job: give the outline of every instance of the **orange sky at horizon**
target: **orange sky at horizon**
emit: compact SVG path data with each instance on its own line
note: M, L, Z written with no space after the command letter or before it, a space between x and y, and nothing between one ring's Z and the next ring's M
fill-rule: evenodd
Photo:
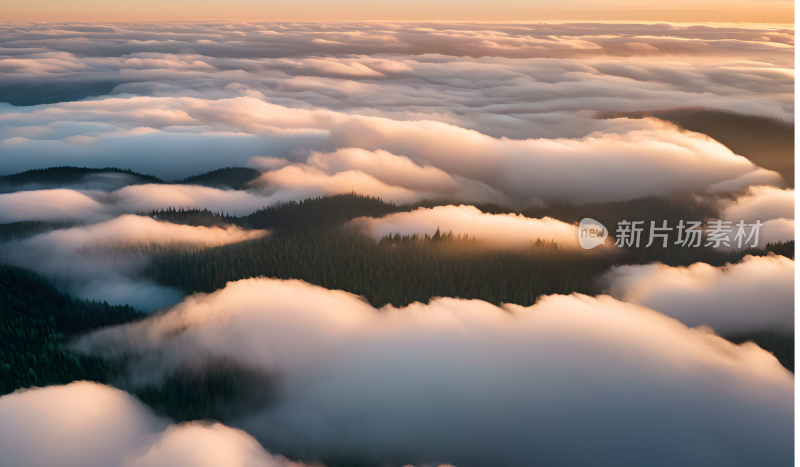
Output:
M485 0L417 0L395 1L343 0L335 3L318 0L299 0L289 3L270 0L228 0L224 2L213 0L144 0L121 3L98 0L32 0L21 2L2 1L2 22L89 22L246 21L327 21L356 20L418 21L435 20L470 21L655 21L682 23L759 23L794 24L794 2L785 0L734 0L726 2L715 1L661 0L646 2L627 0L613 0L606 2L583 0L561 0L555 9L553 3L536 0L500 0L489 2Z

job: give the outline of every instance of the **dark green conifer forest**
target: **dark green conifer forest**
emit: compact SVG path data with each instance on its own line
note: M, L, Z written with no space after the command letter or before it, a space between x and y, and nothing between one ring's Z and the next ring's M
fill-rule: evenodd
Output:
M112 306L105 302L101 303L72 298L57 291L49 281L30 271L7 265L0 265L0 395L22 388L68 383L77 380L87 380L111 383L115 374L114 363L72 354L63 348L63 344L71 338L93 329L140 319L143 315L129 306Z
M122 169L114 167L100 168L94 168L63 166L41 169L36 169L10 175L0 177L0 188L4 185L11 186L17 186L31 184L35 184L45 186L50 185L54 186L61 185L67 185L81 182L88 176L94 174L108 174L108 173L129 175L136 179L138 183L164 183L163 180L151 175L147 175L135 172L129 169Z

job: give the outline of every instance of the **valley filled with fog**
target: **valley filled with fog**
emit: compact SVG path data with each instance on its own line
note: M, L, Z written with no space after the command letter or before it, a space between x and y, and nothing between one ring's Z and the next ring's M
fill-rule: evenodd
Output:
M789 465L794 457L794 29L778 25L645 23L476 23L363 21L318 23L20 23L0 24L0 465L23 466L328 466L712 466ZM586 248L582 227L587 219L602 230L598 248ZM683 227L695 222L696 245ZM726 242L713 241L727 224ZM639 224L640 242L627 237Z

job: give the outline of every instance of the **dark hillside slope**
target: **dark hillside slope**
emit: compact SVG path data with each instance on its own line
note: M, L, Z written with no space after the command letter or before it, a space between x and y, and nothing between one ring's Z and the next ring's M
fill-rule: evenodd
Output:
M121 169L113 167L101 168L73 167L71 166L62 166L42 169L36 169L10 175L0 177L0 186L4 185L11 186L19 186L31 184L44 185L63 185L83 182L87 176L108 173L115 173L128 175L140 179L139 183L163 183L163 180L151 175L140 174L129 169Z
M249 187L250 182L256 179L261 175L261 171L252 168L242 167L230 167L219 169L198 175L192 176L175 183L180 184L200 185L218 188L226 187L239 190L243 190Z

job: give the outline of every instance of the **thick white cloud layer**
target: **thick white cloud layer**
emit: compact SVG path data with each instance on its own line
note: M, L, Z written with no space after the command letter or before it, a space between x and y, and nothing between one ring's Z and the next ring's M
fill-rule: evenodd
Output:
M723 199L719 201L719 207L722 211L722 218L730 220L734 219L748 222L765 221L776 219L794 219L794 190L790 189L784 190L770 186L752 186L734 199Z
M743 220L751 224L757 220L766 221L776 219L794 219L795 193L794 189L781 189L770 186L753 186L735 199L724 199L719 202L722 213L721 217L727 220Z
M222 190L207 187L180 185L129 185L110 192L94 190L41 190L0 194L0 220L8 222L23 220L94 220L112 215L173 207L199 207L243 216L273 203L352 191L378 196L390 202L405 203L427 198L446 198L477 202L493 202L520 207L552 199L579 201L602 201L624 199L650 194L661 195L684 192L701 192L720 180L736 179L741 174L754 174L751 183L761 183L761 175L778 176L755 166L704 136L683 132L654 121L619 122L620 133L598 133L579 139L542 139L520 140L498 139L473 131L433 121L403 122L371 117L349 117L325 111L294 110L286 115L274 106L248 97L215 104L223 107L208 112L217 116L226 105L255 105L261 118L298 128L317 125L327 127L328 137L347 146L366 146L370 150L351 147L330 152L313 151L305 155L247 158L249 164L266 171L250 191ZM769 188L758 188L754 195L762 198ZM401 156L379 148L391 146Z
M124 215L111 220L86 226L60 229L3 245L4 260L31 269L53 280L59 288L79 297L129 305L148 311L175 303L183 296L180 291L137 278L137 273L147 262L146 250L140 253L134 248L151 246L193 248L222 245L260 237L267 233L261 230L246 231L234 226L220 227L197 227L157 221L148 217L132 215Z
M721 267L714 267L704 263L696 263L688 267L672 267L661 264L618 266L603 275L601 280L611 295L621 300L651 308L677 319L690 326L706 325L723 334L740 334L761 331L774 331L790 335L794 330L794 261L781 256L756 257L748 256L742 262Z
M285 158L259 157L250 159L247 164L267 171L262 177L262 190L272 194L273 198L284 200L354 191L368 194L399 203L413 202L425 198L437 198L446 197L472 201L490 201L504 203L509 202L509 197L500 190L492 188L482 181L451 174L426 163L419 165L407 157L395 155L383 150L369 151L356 148L346 148L329 153L312 152L305 163L293 163Z
M28 220L59 221L87 221L96 220L108 215L108 209L100 202L85 193L68 189L55 189L51 190L34 190L0 194L0 223L7 223Z
M433 235L438 228L442 233L451 232L456 235L472 236L481 243L501 248L521 248L529 246L538 239L555 242L563 248L578 248L578 240L577 227L551 218L534 219L515 214L485 214L473 206L455 206L451 205L431 208L420 208L414 211L391 214L381 218L372 218L364 217L350 221L355 225L365 229L368 234L378 240L388 235L400 234L406 236L415 235Z
M463 200L528 203L541 199L596 201L734 185L777 184L776 174L758 169L718 144L650 122L609 121L592 118L597 110L643 110L698 105L793 119L793 32L774 28L647 25L410 23L272 24L219 24L193 25L8 25L0 29L0 101L46 104L29 107L0 106L0 174L61 164L99 166L118 165L172 179L264 157L287 159L286 167L274 169L266 178L278 198L356 190L403 202L429 196L456 196Z
M750 224L760 220L763 224L760 234L758 245L763 247L768 243L793 240L795 236L794 203L795 191L791 189L782 190L771 186L756 186L750 188L733 202L729 201L723 201L723 210L722 219L732 221L734 225L742 220Z
M223 465L233 467L298 467L302 465L268 453L252 437L241 431L217 423L207 424L194 423L168 426L167 421L157 417L134 397L117 389L91 382L78 382L63 386L54 386L17 392L0 397L0 448L4 465L34 467L215 467Z
M789 28L762 26L643 24L362 23L349 22L329 24L299 23L226 23L139 25L4 25L0 39L2 83L17 101L33 96L63 101L109 93L170 96L184 95L220 98L244 92L296 107L313 106L341 110L404 115L427 114L464 122L466 126L497 136L530 136L530 126L537 132L570 131L560 127L572 111L609 109L634 110L701 105L793 119L793 31Z
M234 422L267 443L314 452L353 452L384 459L398 455L408 462L449 462L459 465L589 464L674 466L700 463L711 466L791 463L793 452L793 377L773 357L753 344L734 345L704 330L690 328L654 311L607 297L549 296L530 308L509 305L501 308L477 300L439 299L398 309L389 306L377 311L360 298L344 292L327 290L297 281L252 279L232 283L215 294L192 296L167 313L141 322L99 331L73 344L72 349L109 358L128 358L127 382L133 385L151 383L176 370L197 371L218 360L278 376L278 400L273 406Z
M68 103L0 114L0 123L18 125L25 121L38 125L58 122L59 127L84 133L82 121L100 119L138 130L116 137L116 130L98 139L76 143L63 139L10 138L2 141L8 165L27 164L35 153L47 154L43 165L55 165L55 157L66 157L75 163L88 163L87 157L109 164L104 155L113 153L121 165L163 176L175 166L187 175L209 166L245 164L255 152L235 145L222 157L204 155L215 143L198 142L206 148L184 153L179 150L167 158L157 146L160 142L193 148L195 138L243 138L260 142L262 152L287 158L287 165L266 174L265 179L273 189L287 188L321 192L354 191L382 195L397 201L437 194L458 195L473 200L531 203L537 200L604 201L651 195L705 191L710 186L751 174L751 183L775 182L775 174L759 168L713 140L659 122L622 120L605 124L609 127L577 139L517 139L497 138L452 124L428 120L399 121L381 117L348 115L327 110L292 109L245 96L228 99L206 100L196 98L134 97ZM75 125L65 124L64 118L72 119Z
M758 247L763 247L768 243L793 240L795 236L794 203L795 193L793 189L781 189L771 186L752 186L733 197L727 198L716 198L710 199L716 206L721 220L731 222L732 230L731 241L738 232L737 224L742 221L748 224L762 223L758 233ZM747 227L744 231L749 238L751 228ZM743 240L742 244L753 245L754 239L748 243ZM699 197L701 201L708 203L709 199ZM738 247L737 243L731 242L731 248Z

